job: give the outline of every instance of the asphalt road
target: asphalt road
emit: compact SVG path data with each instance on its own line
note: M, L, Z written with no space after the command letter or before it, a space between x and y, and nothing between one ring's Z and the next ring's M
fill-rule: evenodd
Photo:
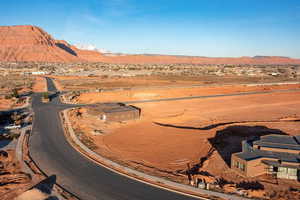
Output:
M31 155L40 168L48 175L56 175L58 183L82 199L87 200L154 200L158 199L167 200L189 200L194 198L171 192L154 187L125 177L99 166L83 156L75 150L65 139L58 112L73 106L60 103L59 97L54 97L51 102L45 104L41 102L41 94L34 94L32 104L33 110L35 114L34 118L32 135L30 139L30 151ZM52 81L48 78L48 90L56 93L56 89Z
M58 183L82 199L87 200L157 200L188 200L194 198L171 192L164 190L139 182L133 180L112 172L94 163L80 154L66 141L58 113L59 111L75 106L61 103L58 95L54 95L53 99L48 103L45 104L41 102L41 94L33 94L32 108L35 114L34 119L32 135L30 139L30 151L33 158L38 164L41 169L48 175L56 175ZM127 103L135 103L179 100L199 98L209 98L229 96L235 96L290 91L300 91L298 90L286 90L282 91L251 92L245 93L191 97L140 101L133 101ZM57 93L57 91L51 79L47 79L48 89L51 93Z

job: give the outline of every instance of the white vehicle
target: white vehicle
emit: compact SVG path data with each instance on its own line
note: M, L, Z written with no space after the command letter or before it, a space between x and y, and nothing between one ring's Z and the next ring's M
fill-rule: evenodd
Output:
M42 71L35 71L37 72L32 72L32 75L46 75L46 72Z
M8 130L15 129L20 129L21 127L21 125L7 125L9 126L5 126L4 129Z

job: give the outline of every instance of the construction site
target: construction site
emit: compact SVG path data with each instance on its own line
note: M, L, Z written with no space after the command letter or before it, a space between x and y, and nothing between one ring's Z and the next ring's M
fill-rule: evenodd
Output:
M254 173L250 176L244 175L233 167L232 156L243 151L243 141L257 139L261 136L273 134L296 136L300 134L299 121L300 117L298 84L282 84L278 85L252 85L212 86L184 88L170 88L140 89L128 91L105 91L80 94L74 98L72 102L81 103L91 102L100 104L104 102L138 101L132 104L141 110L141 116L135 120L106 122L95 111L95 107L84 107L73 110L69 114L75 131L86 136L88 143L93 150L101 155L125 165L153 175L163 177L178 182L204 187L203 183L210 185L210 189L220 190L228 193L236 193L245 194L250 197L265 198L271 196L278 197L292 194L289 190L295 190L289 199L297 199L300 186L298 180L275 178L267 173ZM151 102L151 98L158 101ZM237 93L241 95L229 95ZM204 98L200 96L209 96Z

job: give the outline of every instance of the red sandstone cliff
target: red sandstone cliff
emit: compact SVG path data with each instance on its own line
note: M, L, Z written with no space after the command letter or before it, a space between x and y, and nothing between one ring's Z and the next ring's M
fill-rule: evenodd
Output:
M184 56L152 55L108 55L102 54L96 51L85 50L81 50L63 40L55 40L47 33L40 28L33 26L0 26L0 61L4 62L19 61L55 62L96 62L119 63L152 63L169 64L182 63L205 64L300 64L300 59L295 59L284 57L251 57L229 58L192 57Z
M0 26L0 61L29 61L62 62L77 62L81 61L78 57L63 49L56 45L56 41L48 34L40 28L32 26Z

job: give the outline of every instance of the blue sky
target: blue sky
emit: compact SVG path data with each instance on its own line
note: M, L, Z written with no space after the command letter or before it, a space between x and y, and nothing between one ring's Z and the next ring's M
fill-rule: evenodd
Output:
M55 39L63 39L71 43L90 44L113 52L132 53L148 53L221 57L231 57L265 55L287 56L300 58L300 0L294 0L67 0L12 0L6 1L2 0L0 7L0 25L18 25L29 24L39 26L52 35Z

